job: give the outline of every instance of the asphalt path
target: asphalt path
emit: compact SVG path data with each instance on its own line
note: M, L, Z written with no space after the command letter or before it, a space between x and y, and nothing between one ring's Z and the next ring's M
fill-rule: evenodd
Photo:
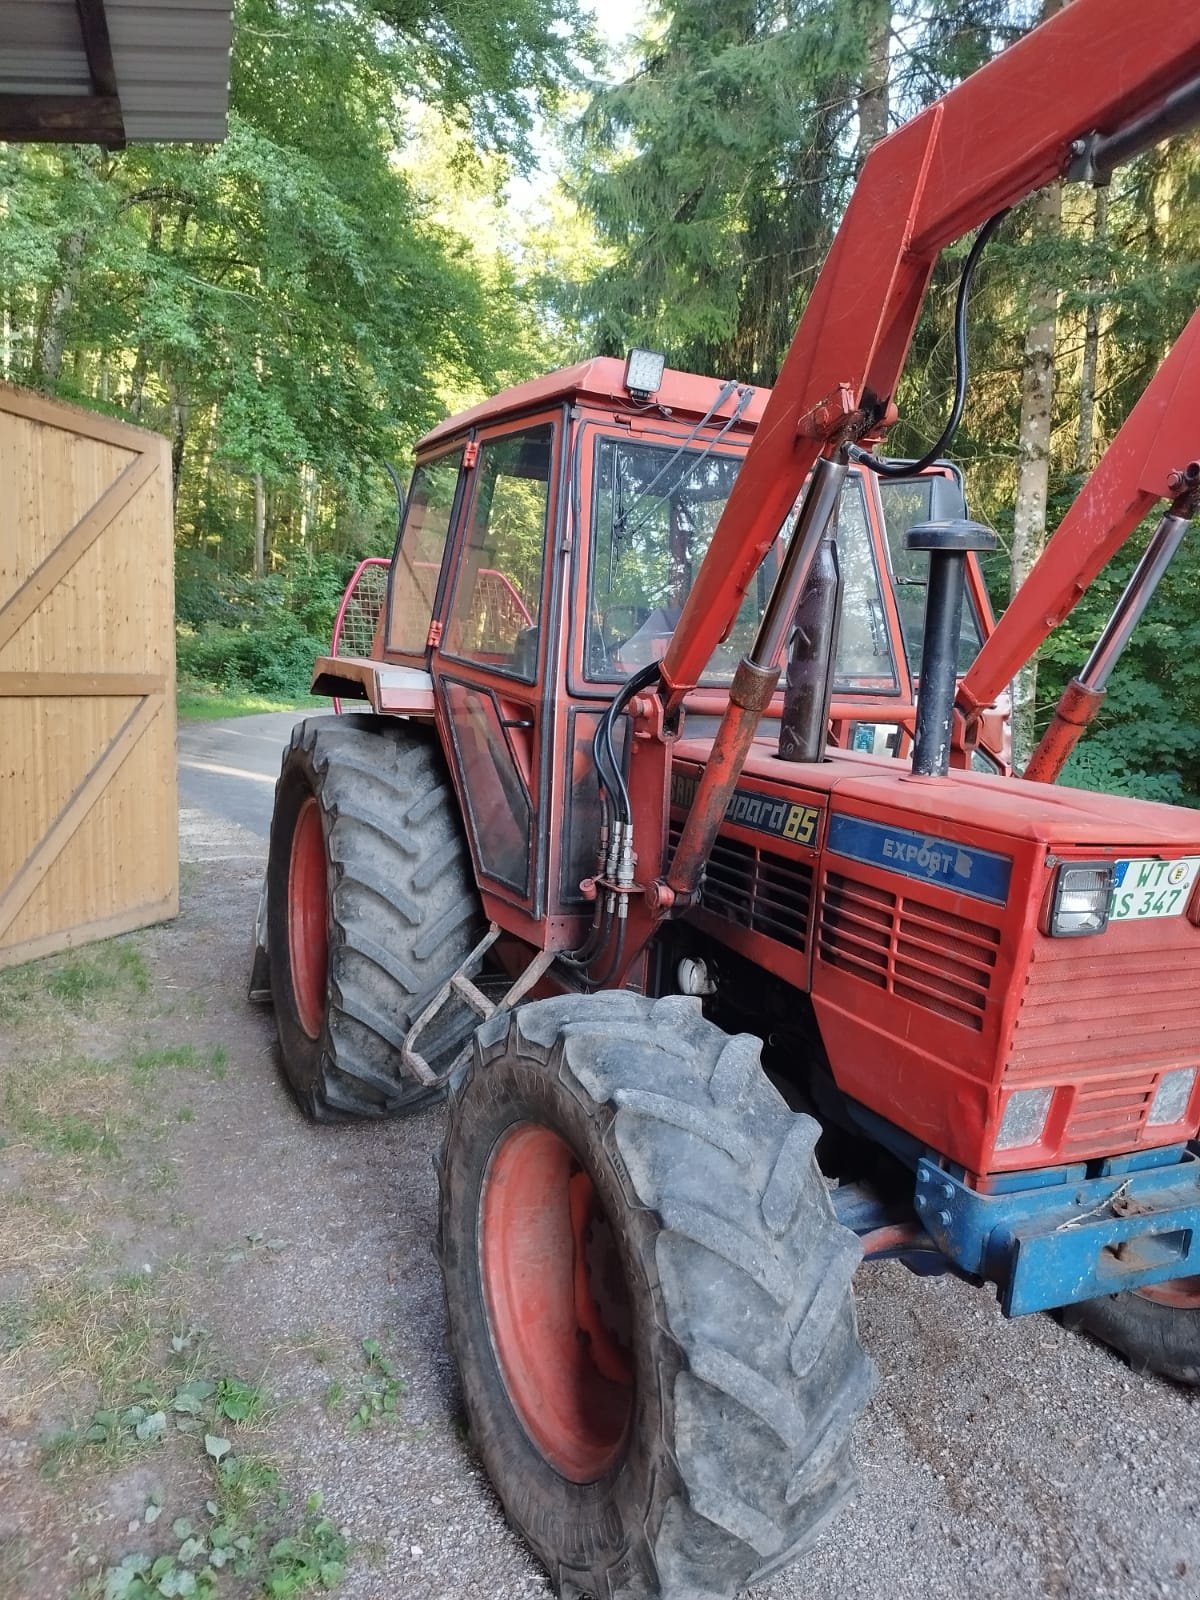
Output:
M214 721L181 723L178 732L180 806L245 828L263 838L269 837L274 786L279 773L282 754L294 724L306 715L319 714L327 708L322 704L308 711L272 713Z
M860 1332L880 1375L880 1388L855 1437L863 1489L805 1559L752 1590L752 1600L1153 1600L1200 1596L1200 1393L1134 1373L1110 1352L1041 1315L1005 1321L992 1294L947 1277L920 1281L892 1263L866 1265L856 1281ZM362 1326L390 1325L410 1341L411 1407L429 1407L403 1441L380 1435L371 1457L346 1455L347 1445L312 1447L314 1467L326 1454L330 1509L367 1543L385 1515L392 1525L375 1570L352 1574L345 1600L501 1600L546 1592L542 1573L504 1527L459 1430L446 1353L439 1276L431 1248L434 1202L430 1160L441 1130L438 1109L379 1128L309 1131L284 1106L279 1121L281 1171L312 1149L353 1189L331 1213L327 1184L313 1180L314 1237L329 1231L331 1214L344 1234L312 1257L303 1294L299 1277L268 1302L310 1319L312 1305L350 1301L356 1270L363 1278ZM180 732L180 783L184 830L240 932L250 921L256 867L239 903L225 879L262 858L281 751L301 712L185 726ZM303 1231L307 1184L289 1179L267 1232ZM229 1015L245 1016L240 950ZM248 1017L246 1049L257 1062L259 1018ZM404 1260L385 1271L386 1250L372 1246L373 1230Z

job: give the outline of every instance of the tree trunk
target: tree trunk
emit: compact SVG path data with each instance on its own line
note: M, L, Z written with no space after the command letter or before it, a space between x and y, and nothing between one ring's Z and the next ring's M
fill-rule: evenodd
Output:
M43 311L39 332L34 380L39 388L53 389L61 375L69 315L79 283L87 237L81 229L68 235L61 246L57 279L49 288Z
M1045 541L1053 399L1053 366L1057 319L1057 289L1039 284L1030 295L1030 321L1024 344L1018 441L1018 476L1014 510L1010 594L1015 595L1043 549ZM1037 665L1036 656L1018 671L1012 686L1012 756L1014 772L1022 772L1035 744ZM1061 233L1062 185L1057 180L1039 193L1034 205L1033 234L1036 240ZM1063 9L1066 0L1043 0L1040 21L1045 21Z
M1014 595L1036 562L1045 542L1053 395L1053 362L1056 330L1057 290L1051 287L1037 287L1031 297L1031 322L1025 339L1018 440L1019 462L1012 545L1011 591ZM1037 668L1036 657L1019 670L1013 686L1013 760L1015 771L1022 771L1033 749ZM1044 235L1058 230L1061 223L1061 184L1056 181L1037 196L1034 229Z
M863 21L866 57L857 104L859 135L856 154L856 169L860 170L871 149L886 135L888 128L889 51L891 35L891 0L869 0L863 8Z
M1075 469L1081 474L1089 471L1093 458L1095 429L1095 404L1100 335L1100 315L1099 294L1103 286L1103 278L1097 276L1090 279L1081 370L1079 416L1076 446ZM1103 186L1096 189L1093 222L1093 250L1097 259L1106 243L1109 200L1109 188Z
M172 379L170 390L171 457L172 461L172 514L176 513L185 460L186 442L190 408Z
M266 498L264 481L261 473L254 473L253 477L254 497L254 576L261 579L265 574L266 546Z

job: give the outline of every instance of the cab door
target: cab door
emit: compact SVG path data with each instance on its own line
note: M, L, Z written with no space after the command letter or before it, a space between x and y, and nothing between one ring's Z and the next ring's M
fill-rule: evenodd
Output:
M408 494L403 522L389 571L383 631L384 657L426 666L435 611L442 580L445 553L461 500L465 481L464 462L474 445L461 441L443 453L417 465Z
M551 573L557 552L551 535L558 508L561 411L480 430L464 461L457 524L432 634L431 662L439 723L465 814L478 878L486 900L505 903L507 914L493 902L488 911L512 931L522 932L522 911L532 919L543 914L547 843L537 818L546 815L553 700L546 689L555 652Z

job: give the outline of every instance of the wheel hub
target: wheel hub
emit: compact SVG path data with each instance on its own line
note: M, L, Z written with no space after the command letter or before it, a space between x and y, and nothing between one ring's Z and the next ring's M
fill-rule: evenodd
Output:
M288 876L288 912L287 921L290 971L297 1016L303 1030L312 1040L318 1038L323 1027L327 998L328 940L328 899L325 844L319 806L315 796L309 795L300 806L293 833Z
M595 1482L615 1463L624 1446L634 1398L631 1306L614 1232L590 1177L564 1139L543 1124L523 1123L507 1131L493 1153L485 1179L480 1208L480 1266L492 1343L510 1403L531 1442L560 1475L575 1483Z
M1187 1310L1200 1309L1200 1276L1194 1276L1146 1286L1136 1292L1146 1299L1171 1308Z

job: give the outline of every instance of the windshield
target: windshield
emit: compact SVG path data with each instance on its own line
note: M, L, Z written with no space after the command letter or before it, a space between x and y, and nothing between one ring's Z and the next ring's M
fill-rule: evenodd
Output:
M585 629L587 676L613 682L664 656L743 459L738 455L610 438L600 438L596 447L596 479L588 613ZM895 691L897 680L861 481L853 474L845 483L838 514L838 545L844 588L835 681L837 688L862 692ZM706 684L727 684L754 639L791 527L790 523L756 575L727 639L717 647L703 680Z

